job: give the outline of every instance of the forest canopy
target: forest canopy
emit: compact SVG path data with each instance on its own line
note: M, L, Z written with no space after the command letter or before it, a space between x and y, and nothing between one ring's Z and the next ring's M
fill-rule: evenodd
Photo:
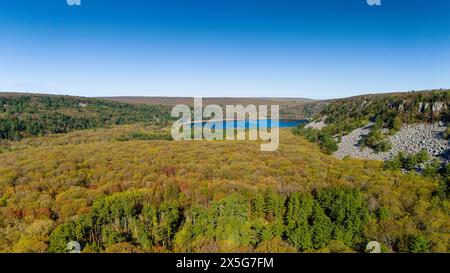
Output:
M260 141L171 141L168 114L158 106L140 106L69 97L44 97L31 95L22 97L3 98L0 119L25 122L21 130L16 127L6 133L0 152L0 252L67 252L67 242L74 240L80 242L83 252L364 252L368 241L379 241L383 252L450 252L450 168L433 163L420 174L413 172L402 173L401 169L414 169L427 160L427 154L400 155L387 163L346 158L341 160L329 155L336 148L332 131L280 129L280 149L271 153L260 153ZM73 117L74 123L64 127L67 120L54 123L42 117ZM319 142L320 147L307 141Z
M324 154L315 146L293 135L290 130L281 130L281 145L276 153L260 153L258 142L234 141L184 141L129 139L125 142L116 139L139 131L145 135L160 132L158 128L125 125L109 129L91 130L39 138L18 143L17 149L0 154L0 252L65 252L68 239L79 241L84 252L363 252L366 243L375 240L381 243L384 252L449 252L450 206L448 196L441 194L442 177L404 174L397 170L384 170L384 165L379 162L348 159L340 160Z

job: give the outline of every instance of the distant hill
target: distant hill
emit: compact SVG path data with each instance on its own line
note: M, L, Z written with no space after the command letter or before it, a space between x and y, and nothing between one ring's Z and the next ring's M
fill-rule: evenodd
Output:
M449 131L445 127L450 118L450 90L432 90L428 91L398 93L372 94L320 102L321 110L317 113L313 122L303 128L295 128L294 133L302 136L311 141L319 144L323 151L330 154L336 152L341 147L349 146L345 150L352 150L355 145L361 148L369 147L377 153L388 152L393 148L400 151L413 150L411 146L426 148L433 154L438 154L444 148L439 142L444 143ZM398 132L411 124L421 124L423 132L428 138L410 136L417 130L413 128L402 132L403 140L394 142L401 143L407 139L412 141L407 145L394 145L388 140ZM425 145L416 142L432 142L436 145ZM338 145L343 139L350 141L345 145ZM428 124L425 131L424 124ZM357 133L358 130L366 133ZM350 134L350 137L342 138Z
M316 101L314 100L303 98L239 98L223 97L206 97L202 99L204 105L209 105L214 104L222 106L227 105L247 105L251 104L260 105L280 105L280 115L282 118L297 119L307 118L317 113ZM143 104L150 105L159 105L172 107L179 104L183 104L193 106L193 97L99 97L102 99L125 103L137 104L139 105Z
M397 93L372 94L327 101L317 118L326 117L325 121L328 125L328 131L332 134L345 134L365 124L369 121L378 123L381 127L395 130L404 123L426 122L449 121L450 90L433 90L428 91Z
M244 104L242 105L253 104L278 104L281 106L295 106L299 104L302 104L314 102L314 100L303 98L266 98L262 97L254 98L246 97L248 98L218 97L204 97L202 99L204 104L231 105ZM161 105L168 106L174 106L178 104L184 104L188 105L193 106L193 97L128 97L100 97L98 98L103 99L126 103L139 104Z
M68 96L12 93L0 93L0 139L18 140L25 137L45 135L52 133L66 133L73 130L78 130L102 127L109 125L129 124L139 122L149 122L164 121L170 117L170 113L169 108L160 106L144 105L137 105L107 101L98 99Z

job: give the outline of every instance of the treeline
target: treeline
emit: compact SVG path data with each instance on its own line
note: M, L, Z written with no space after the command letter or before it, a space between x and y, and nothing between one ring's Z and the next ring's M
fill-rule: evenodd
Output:
M164 200L159 203L154 202L151 191L145 190L123 192L96 199L92 206L91 212L59 225L50 235L49 244L49 252L67 252L67 242L78 241L86 252L130 252L153 251L198 252L230 252L234 251L281 252L312 251L340 252L363 251L367 242L371 239L364 234L364 230L372 218L372 224L381 218L387 217L388 211L382 208L375 213L370 213L366 201L358 191L349 188L333 187L318 190L310 194L291 193L287 198L279 194L271 192L249 196L234 194L219 200L211 202L210 206L193 205L187 206L175 199ZM410 234L397 243L402 251L425 252L430 251L428 239L422 234Z
M134 105L107 101L103 100L77 97L63 96L31 95L6 95L0 95L0 139L17 140L28 137L35 136L40 136L48 134L66 133L70 131L89 129L113 125L129 124L139 122L147 122L162 123L171 119L169 109L161 106L139 105Z

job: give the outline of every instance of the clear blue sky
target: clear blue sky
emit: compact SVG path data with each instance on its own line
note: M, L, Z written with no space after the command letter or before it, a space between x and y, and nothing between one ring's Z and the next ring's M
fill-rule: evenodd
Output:
M342 97L371 92L402 91L450 87L450 0L381 0L383 5L376 7L367 5L366 0L162 0L81 0L81 6L68 6L65 0L0 0L0 90L51 93L90 96L235 96L327 98Z

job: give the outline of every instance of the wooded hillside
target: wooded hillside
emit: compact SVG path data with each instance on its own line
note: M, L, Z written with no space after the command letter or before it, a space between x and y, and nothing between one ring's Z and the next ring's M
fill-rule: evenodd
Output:
M18 140L24 138L34 136L40 136L53 133L66 133L70 131L96 128L113 125L129 124L139 122L162 122L170 119L170 109L167 107L143 105L138 106L130 104L120 103L103 100L77 97L27 94L0 93L0 139Z

